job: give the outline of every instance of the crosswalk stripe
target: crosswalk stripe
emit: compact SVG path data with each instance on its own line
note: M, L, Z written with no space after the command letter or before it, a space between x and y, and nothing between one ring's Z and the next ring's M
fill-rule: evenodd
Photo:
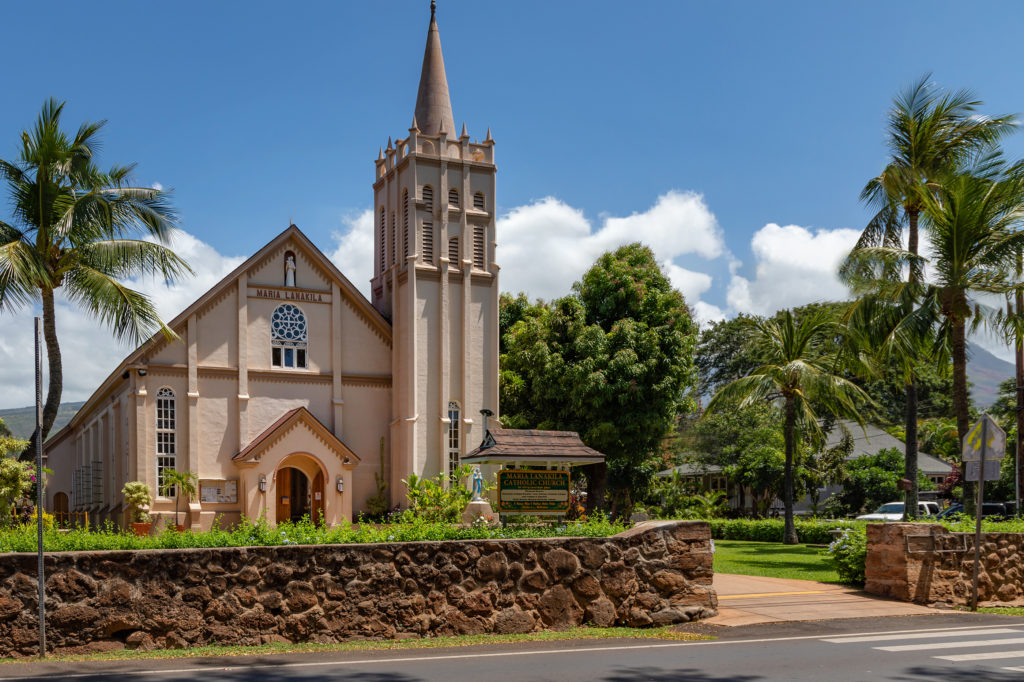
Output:
M947 641L943 642L930 642L914 644L874 647L874 649L882 651L896 652L919 651L952 648L983 647L1008 645L1011 644L1024 644L1024 637L1010 638L979 640Z
M1024 650L1016 650L1014 651L992 652L953 655L947 656L935 656L936 659L954 662L963 662L983 660L990 660L1006 658L1024 658Z
M960 637L966 635L1020 634L1022 630L1007 628L984 628L979 630L948 632L921 632L893 635L877 635L846 637L836 637L821 640L830 643L848 643L926 639L946 637Z

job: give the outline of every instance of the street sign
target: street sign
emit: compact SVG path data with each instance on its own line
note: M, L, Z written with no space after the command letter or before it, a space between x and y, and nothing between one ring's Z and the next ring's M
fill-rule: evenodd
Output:
M984 464L984 481L991 481L1000 479L1001 465L1001 460L986 458L985 462L975 461L969 461L965 462L964 475L964 480L969 481L980 481L979 474Z
M1006 446L1006 432L986 413L975 424L964 438L963 449L963 462L989 460L1001 460L1005 454Z
M569 508L569 472L550 470L503 470L498 473L498 511L502 513L533 514L565 514Z

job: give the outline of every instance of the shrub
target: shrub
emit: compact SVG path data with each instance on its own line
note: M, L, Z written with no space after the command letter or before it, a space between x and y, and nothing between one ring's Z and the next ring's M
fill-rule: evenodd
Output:
M780 519L710 519L712 538L719 539L770 542L782 542L784 533L784 521ZM842 520L806 519L796 518L795 522L799 541L806 544L828 544L834 539L830 531L837 528L848 529L864 529L865 522Z
M121 491L126 505L131 509L131 517L133 522L138 523L145 523L151 521L147 510L152 503L152 496L150 488L146 483L138 481L126 482Z
M866 533L864 529L847 529L842 535L830 543L826 551L835 567L842 581L862 585L865 581L865 569L867 549L866 542Z

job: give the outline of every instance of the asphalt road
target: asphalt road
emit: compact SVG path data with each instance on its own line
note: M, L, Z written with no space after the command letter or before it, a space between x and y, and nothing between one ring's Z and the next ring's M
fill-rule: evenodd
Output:
M1018 681L1024 678L1024 618L962 614L944 614L932 616L836 620L720 629L715 641L687 642L605 640L554 642L438 649L171 660L73 663L23 663L0 665L0 680L72 680L88 682L150 680L166 682L277 680L347 680L370 682L532 680L630 682L644 680L663 682L682 680L700 682L774 680L885 680L945 682Z

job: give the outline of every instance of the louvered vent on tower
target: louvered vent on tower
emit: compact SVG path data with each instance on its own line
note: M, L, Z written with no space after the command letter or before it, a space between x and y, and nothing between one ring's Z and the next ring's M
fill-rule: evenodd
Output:
M457 268L459 267L459 237L450 237L448 244L448 258L451 265Z
M485 231L483 226L475 226L473 234L473 266L478 269L484 269L485 263L485 241L484 237Z
M425 263L433 265L434 254L433 233L433 226L431 221L424 221L422 228L422 242L423 260Z

